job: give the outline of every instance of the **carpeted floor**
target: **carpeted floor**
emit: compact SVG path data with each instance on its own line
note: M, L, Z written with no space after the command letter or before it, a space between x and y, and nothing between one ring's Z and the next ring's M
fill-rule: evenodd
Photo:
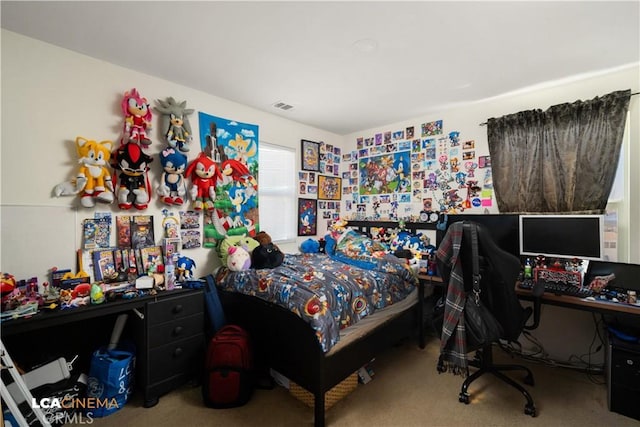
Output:
M576 371L533 363L528 363L535 376L535 386L527 388L534 398L538 413L535 418L524 414L525 399L519 392L490 375L483 376L470 386L471 402L467 405L457 401L462 379L448 374L437 374L436 367L439 341L432 339L425 349L421 350L411 343L405 343L382 354L372 363L375 373L374 380L365 385L359 384L356 390L335 404L326 414L326 424L330 426L525 426L598 426L639 426L640 422L607 410L607 393L603 376L591 377ZM242 407L230 409L212 409L203 407L199 388L186 386L162 397L158 405L148 409L141 407L140 396L136 395L122 410L106 418L94 420L93 425L100 427L152 426L313 426L313 410L294 398L285 388L278 386L272 390L257 390L248 404ZM495 353L497 362L522 363L507 355L498 349ZM520 382L522 376L519 372L511 375Z

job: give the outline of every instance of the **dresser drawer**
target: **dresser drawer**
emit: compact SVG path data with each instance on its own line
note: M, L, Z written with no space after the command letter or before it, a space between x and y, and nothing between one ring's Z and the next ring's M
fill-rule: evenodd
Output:
M148 372L148 383L151 384L162 381L176 375L180 375L197 372L200 367L203 363L204 335L200 335L194 337L164 345L150 350L148 354L149 359Z
M186 317L182 317L176 320L164 323L155 324L149 328L149 339L148 343L150 348L153 348L197 335L202 334L204 326L204 313L200 313Z
M164 299L160 301L154 302L147 305L148 324L151 326L204 312L203 292L195 292L183 295Z

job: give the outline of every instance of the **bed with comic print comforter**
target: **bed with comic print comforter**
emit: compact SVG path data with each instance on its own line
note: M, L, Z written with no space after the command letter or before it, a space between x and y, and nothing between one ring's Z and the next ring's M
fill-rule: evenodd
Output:
M340 244L330 255L316 253L310 254L286 254L282 265L273 269L251 270L236 272L223 268L217 273L216 281L219 289L254 296L288 309L306 321L315 332L323 351L328 352L340 339L340 331L381 310L405 299L414 289L417 283L414 273L407 267L405 262L392 255L378 253L375 257L367 256L366 264L362 264L362 254L356 255L352 244L349 251L351 258L343 251L339 251ZM361 266L348 263L349 259L357 261ZM334 256L339 255L340 260Z

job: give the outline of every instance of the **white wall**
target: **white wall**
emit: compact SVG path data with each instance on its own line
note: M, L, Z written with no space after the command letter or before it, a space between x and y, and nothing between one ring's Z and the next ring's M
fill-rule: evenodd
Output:
M356 150L356 139L361 136L368 137L380 132L401 130L408 126L419 126L423 123L442 119L445 133L455 130L461 131L461 141L475 140L477 155L489 154L487 139L486 126L479 126L488 119L525 110L540 108L544 110L552 105L579 100L586 100L618 90L631 89L632 93L640 91L640 66L636 65L600 75L588 77L572 82L561 82L547 87L457 107L436 113L408 119L404 121L361 131L345 136L344 150ZM543 306L540 327L533 332L553 358L557 360L567 360L573 355L588 354L596 329L591 313L551 306ZM625 200L627 212L619 219L623 222L619 226L620 243L624 248L618 260L640 264L640 172L637 166L640 160L640 96L631 96L630 110L631 126L631 141L628 153L627 181L629 186ZM603 349L591 359L593 363L600 363L604 357ZM489 211L498 212L495 204ZM526 348L530 347L521 339Z
M346 135L344 141L344 150L356 150L356 138L372 136L377 133L388 131L402 130L409 126L416 126L416 135L419 135L419 126L423 123L438 120L443 120L444 133L455 130L460 131L461 141L474 140L476 145L476 155L489 155L486 126L481 126L488 118L497 117L529 109L546 109L550 106L562 103L591 99L618 90L631 89L632 93L640 92L640 66L637 64L614 71L569 82L558 82L524 92L454 107L437 113L432 113L398 122ZM631 126L631 143L627 154L630 166L627 171L629 182L628 195L625 199L628 211L621 220L620 233L623 240L619 243L625 248L619 256L619 261L640 263L640 186L640 171L636 166L640 158L640 95L631 96L630 108ZM488 211L498 212L495 203Z
M2 29L2 113L1 150L0 271L12 273L19 279L36 276L43 282L50 267L76 269L74 249L80 248L82 219L93 216L95 211L111 211L114 215L124 213L115 205L97 206L93 209L75 208L77 201L74 197L56 198L52 196L53 185L70 179L77 172L76 155L74 141L77 135L99 140L109 139L118 143L123 119L119 105L124 92L135 87L154 106L156 100L171 96L178 100L187 100L187 107L197 110L190 118L194 135L199 135L197 111L259 125L260 141L296 148L298 163L300 139L320 140L336 145L342 144L341 136L266 113L164 80L127 69L7 31ZM197 263L196 275L201 276L213 270L220 262L212 249L201 249L183 251ZM142 213L154 214L156 239L163 234L160 225L162 206L155 197L148 209ZM160 138L156 113L153 118L152 145L147 152L154 157L165 144ZM160 175L160 163L155 159L151 166L150 178L154 187ZM286 252L297 252L297 244L281 245ZM193 149L189 154L190 161L198 152Z

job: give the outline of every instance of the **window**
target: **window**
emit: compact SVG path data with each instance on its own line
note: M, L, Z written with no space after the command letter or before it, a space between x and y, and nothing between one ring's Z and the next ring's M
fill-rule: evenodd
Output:
M625 154L630 147L630 113L627 113L626 123L620 155L617 166L616 174L606 208L605 225L605 259L608 261L614 261L627 262L629 255L629 244L628 240L625 236L624 230L629 230L628 223L630 216L630 210L628 178L630 167L630 159Z
M275 242L293 241L296 239L297 211L296 202L295 181L296 153L294 149L262 142L259 145L259 200L260 230L267 232Z

